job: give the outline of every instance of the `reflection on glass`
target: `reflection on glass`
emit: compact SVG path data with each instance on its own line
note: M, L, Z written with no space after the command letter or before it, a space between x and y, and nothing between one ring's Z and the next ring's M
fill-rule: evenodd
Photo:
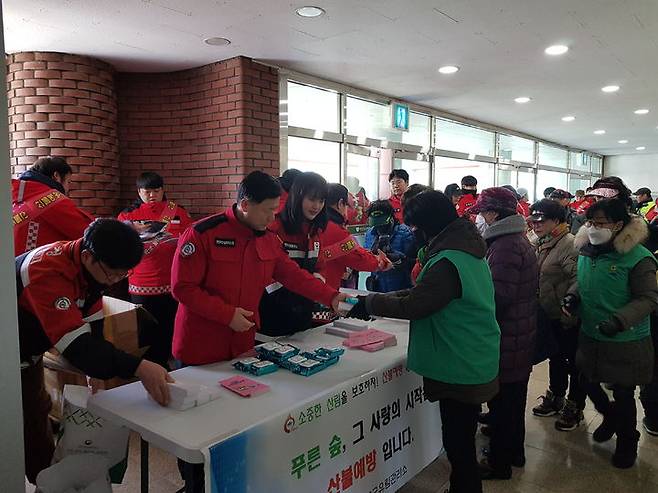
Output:
M347 155L347 165L348 189L354 193L354 190L364 189L367 199L371 201L378 199L379 189L379 158L349 153Z
M478 191L494 186L494 165L490 163L441 157L435 157L434 181L434 189L443 191L448 184L455 183L460 184L463 177L467 175L475 176L478 181Z
M566 150L545 144L539 142L538 157L538 161L540 165L554 166L567 169L568 153Z
M588 156L580 152L570 152L570 163L569 165L570 169L575 170L586 172L590 172L590 161Z
M405 159L396 159L394 161L394 169L405 169L409 174L409 184L420 184L429 186L430 177L429 164L427 161L421 161Z
M512 136L501 134L499 136L499 158L530 163L534 163L534 141L516 136Z
M340 144L332 142L301 138L289 136L288 141L288 169L294 168L304 171L312 171L321 175L330 183L336 183L340 181Z
M288 124L292 126L329 131L334 132L339 132L339 94L337 93L290 82L288 84Z
M494 157L494 133L443 119L436 119L435 141L435 145L438 149L461 152L477 155L488 156Z

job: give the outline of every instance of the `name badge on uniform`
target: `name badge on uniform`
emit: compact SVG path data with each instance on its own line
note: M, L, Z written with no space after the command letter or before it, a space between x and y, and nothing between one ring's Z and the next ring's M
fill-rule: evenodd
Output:
M236 246L236 242L235 239L228 239L216 238L215 240L215 244L217 247L232 248Z

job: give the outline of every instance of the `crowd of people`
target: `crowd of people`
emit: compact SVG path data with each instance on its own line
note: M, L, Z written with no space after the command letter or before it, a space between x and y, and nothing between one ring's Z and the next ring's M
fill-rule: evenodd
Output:
M92 379L138 377L157 403L168 404L169 370L187 365L199 365L232 359L254 347L257 332L277 337L317 325L316 313L338 312L341 287L358 287L359 272L367 273L366 285L371 294L360 296L347 317L387 316L410 321L408 368L423 377L426 400L440 403L443 443L451 465L450 492L480 493L483 479L510 479L514 468L523 468L528 383L533 366L548 359L550 385L531 413L538 417L556 416L555 430L570 431L580 426L587 397L604 418L594 433L595 442L617 439L612 465L627 469L636 462L638 443L635 390L640 385L646 432L658 436L658 382L655 378L654 343L658 329L653 316L658 305L655 255L658 211L646 186L633 194L619 177L605 177L575 194L550 187L541 200L530 205L528 190L504 185L478 191L476 178L468 175L442 192L410 182L407 171L395 168L389 175L390 199L369 201L360 187L327 182L317 173L288 170L278 179L257 171L246 176L238 187L235 203L222 212L194 222L182 207L166 197L166 184L156 172L144 172L138 177L136 201L115 218L92 219L66 196L73 169L61 158L42 158L12 183L27 476L30 481L52 461L53 441L48 415L51 403L43 382L43 353L54 350ZM102 295L111 286L124 284L128 298L147 308L159 324L144 335L150 349L140 358L126 353L98 336ZM478 462L475 441L478 426L491 439L483 460ZM368 225L363 247L346 229L355 220Z

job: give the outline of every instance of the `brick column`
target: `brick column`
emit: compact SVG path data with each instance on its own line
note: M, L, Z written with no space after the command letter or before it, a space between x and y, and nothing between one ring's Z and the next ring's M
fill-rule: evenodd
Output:
M117 212L119 192L117 121L117 107L113 81L114 69L108 64L91 58L67 54L47 52L24 52L7 55L8 72L7 76L9 108L10 163L12 175L16 176L27 169L39 156L64 156L75 172L70 195L80 206L96 215L109 215Z

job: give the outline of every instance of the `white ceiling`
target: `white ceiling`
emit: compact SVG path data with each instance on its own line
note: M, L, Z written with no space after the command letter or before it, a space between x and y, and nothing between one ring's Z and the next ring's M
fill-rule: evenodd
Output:
M112 63L119 71L166 71L188 68L239 55L243 55L303 72L535 135L541 138L610 155L635 153L635 146L646 146L644 153L658 152L658 2L652 0L292 0L77 0L3 0L6 51L11 52L36 50L69 52L97 57ZM311 4L325 8L328 14L318 19L304 19L295 15L295 7ZM571 46L568 54L553 58L543 53L544 48L559 43ZM210 36L228 37L233 43L228 47L210 47L201 41ZM456 75L438 75L437 67L452 63L462 68ZM622 86L616 94L603 94L599 88L610 83ZM527 95L534 99L526 105L515 104L513 98ZM639 108L650 108L649 115L639 116L632 112ZM562 123L561 116L576 115L573 123ZM604 136L593 135L595 129L606 129ZM629 139L629 145L617 144L620 139Z

